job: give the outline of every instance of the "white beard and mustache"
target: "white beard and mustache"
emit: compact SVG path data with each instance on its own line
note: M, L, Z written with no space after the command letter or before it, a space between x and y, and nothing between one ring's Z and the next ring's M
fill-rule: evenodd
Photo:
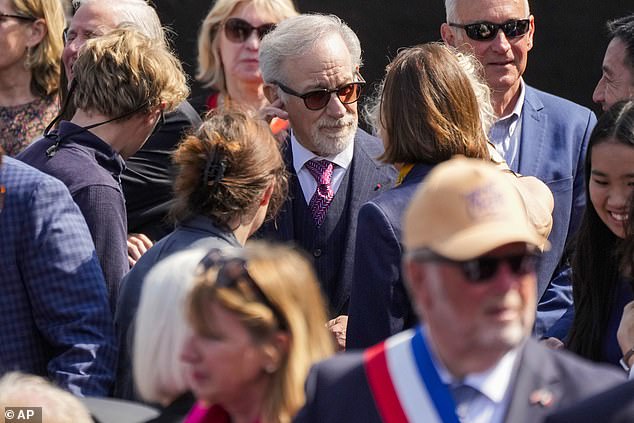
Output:
M358 123L356 116L352 114L347 114L339 119L335 119L325 116L319 120L311 130L311 135L314 151L318 152L321 157L329 157L337 155L347 148L353 141L356 134ZM339 130L335 133L331 132L323 132L323 128L336 128Z

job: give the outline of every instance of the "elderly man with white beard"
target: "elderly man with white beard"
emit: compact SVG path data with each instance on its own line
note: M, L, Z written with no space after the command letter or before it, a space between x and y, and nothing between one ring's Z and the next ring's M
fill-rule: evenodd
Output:
M291 131L283 146L288 170L290 174L289 196L276 220L263 227L263 237L281 241L294 241L312 256L323 290L329 301L331 317L339 316L330 323L342 346L345 336L346 311L348 305L358 210L362 204L391 186L395 176L394 169L375 160L383 151L383 142L358 128L357 103L364 81L359 71L362 63L360 43L355 33L336 16L306 14L284 20L264 38L260 47L259 59L265 86L265 94L271 103L270 114L289 119Z

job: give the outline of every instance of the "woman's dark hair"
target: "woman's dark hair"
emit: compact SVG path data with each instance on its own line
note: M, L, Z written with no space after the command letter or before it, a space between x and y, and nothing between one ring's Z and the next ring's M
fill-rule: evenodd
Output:
M396 58L388 65L380 101L379 121L387 140L385 153L379 158L388 163L418 163L435 164L449 159L456 154L477 158L489 159L487 140L480 114L480 105L468 75L459 62L454 49L440 43L428 43L399 51Z
M578 232L576 249L572 257L572 278L575 315L568 341L568 348L575 353L592 360L598 361L601 356L604 336L610 315L613 299L616 294L620 272L620 245L622 241L603 223L590 200L589 187L590 174L592 167L592 148L606 142L618 142L634 148L634 101L618 102L599 119L590 137L585 163L585 174L587 206Z
M186 137L175 152L173 156L178 172L174 185L175 201L170 213L174 221L181 222L196 215L203 215L209 217L218 225L229 230L236 229L231 226L237 217L240 221L252 219L258 208L262 196L268 187L273 185L273 191L269 202L268 215L273 217L286 197L287 189L287 178L284 164L277 142L266 123L248 116L243 112L218 110L209 114L195 134Z

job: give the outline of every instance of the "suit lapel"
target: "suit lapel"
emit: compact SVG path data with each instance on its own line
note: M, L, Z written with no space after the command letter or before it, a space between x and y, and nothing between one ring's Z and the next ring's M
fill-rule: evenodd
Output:
M333 309L337 314L343 313L350 296L350 283L354 254L349 253L354 251L356 236L358 211L363 204L379 192L390 188L391 181L380 169L379 165L364 147L364 141L360 134L360 129L354 141L354 148L353 159L348 171L351 172L349 180L349 207L344 228L348 227L344 249L345 253L345 258L342 265L340 282L337 286L337 291L334 297L338 303L333 305Z
M518 365L511 383L514 388L510 399L509 408L504 421L511 422L535 422L542 421L555 407L557 402L562 396L561 387L556 376L558 372L554 367L547 351L533 340L528 339L522 349L518 358Z
M512 169L521 174L538 176L539 167L543 159L552 159L541 157L545 150L544 147L547 141L546 136L546 130L548 117L546 113L543 113L543 104L537 95L534 89L526 85L525 101L523 106L522 117L522 130L520 142L519 169Z

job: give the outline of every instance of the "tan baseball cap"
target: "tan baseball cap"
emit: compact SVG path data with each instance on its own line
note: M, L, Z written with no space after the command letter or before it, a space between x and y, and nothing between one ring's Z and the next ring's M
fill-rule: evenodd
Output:
M407 251L427 248L440 255L453 260L467 260L478 257L498 247L515 242L523 242L538 247L544 244L544 238L538 234L530 220L523 200L514 181L492 164L483 160L457 157L436 166L430 173L418 189L404 214L403 231L403 242Z

